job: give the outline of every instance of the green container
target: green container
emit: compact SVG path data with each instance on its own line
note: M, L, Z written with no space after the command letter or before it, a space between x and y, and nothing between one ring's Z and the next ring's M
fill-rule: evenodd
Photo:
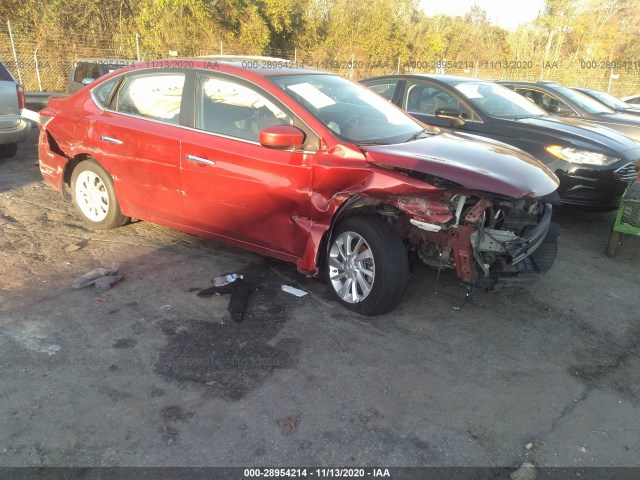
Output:
M606 254L611 257L615 256L616 251L623 234L640 236L640 180L637 180L628 186L622 198L615 221L609 241Z

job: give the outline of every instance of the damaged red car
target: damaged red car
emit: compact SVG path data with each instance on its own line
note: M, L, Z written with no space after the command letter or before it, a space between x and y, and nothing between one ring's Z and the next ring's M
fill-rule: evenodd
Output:
M133 217L157 223L295 263L299 271L309 275L324 274L338 301L356 312L369 315L388 313L400 303L408 283L410 250L426 263L440 269L453 269L470 291L519 288L531 282L551 267L556 255L557 226L550 221L558 179L538 161L512 146L422 125L372 91L339 76L315 70L287 68L256 61L216 61L201 58L139 63L106 76L67 97L53 98L41 113L39 152L40 169L45 180L72 201L83 220L97 230L123 226Z

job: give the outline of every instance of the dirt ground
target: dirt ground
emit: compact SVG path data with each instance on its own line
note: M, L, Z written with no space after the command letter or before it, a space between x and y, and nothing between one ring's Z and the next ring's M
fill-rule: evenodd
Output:
M326 285L299 275L291 265L144 222L105 232L90 231L83 226L70 205L43 182L36 165L35 131L14 159L0 162L0 466L338 466L518 466L527 460L538 466L640 466L640 238L626 238L614 260L603 255L614 214L557 213L561 231L558 260L546 277L520 296L476 295L476 302L457 311L465 292L451 271L442 273L436 287L436 272L420 265L411 274L409 291L397 312L373 319L350 313L333 300ZM229 272L243 273L257 289L250 298L244 323L232 322L227 308L229 296L201 298L195 292L211 285L212 277ZM69 288L74 279L92 269L118 263L124 279L107 292ZM280 290L282 283L310 292L298 299Z

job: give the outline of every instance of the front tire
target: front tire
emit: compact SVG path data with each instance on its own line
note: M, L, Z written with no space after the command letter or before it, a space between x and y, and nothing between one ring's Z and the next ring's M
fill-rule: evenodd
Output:
M406 292L409 270L408 254L399 236L386 221L377 217L351 217L341 222L336 228L331 241L327 263L327 273L329 285L339 302L349 309L364 315L378 315L388 313L397 307Z
M95 229L104 230L118 227L126 224L131 219L122 215L115 193L111 176L98 164L91 160L86 160L79 163L73 171L71 179L71 187L73 203L80 214L84 223Z

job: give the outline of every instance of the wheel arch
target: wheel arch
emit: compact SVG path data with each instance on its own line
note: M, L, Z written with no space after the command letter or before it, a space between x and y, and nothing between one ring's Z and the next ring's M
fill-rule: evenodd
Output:
M381 218L385 217L377 210L384 205L394 206L385 201L360 193L351 196L340 205L332 217L328 227L322 236L316 255L316 259L315 263L317 272L325 268L325 264L330 248L330 240L337 225L342 221L350 217L357 216L376 216Z
M63 175L62 190L63 195L65 199L70 200L71 198L71 181L73 172L78 165L82 162L86 160L90 160L94 162L104 169L104 166L99 163L92 155L86 153L82 153L76 155L68 160L65 166Z

